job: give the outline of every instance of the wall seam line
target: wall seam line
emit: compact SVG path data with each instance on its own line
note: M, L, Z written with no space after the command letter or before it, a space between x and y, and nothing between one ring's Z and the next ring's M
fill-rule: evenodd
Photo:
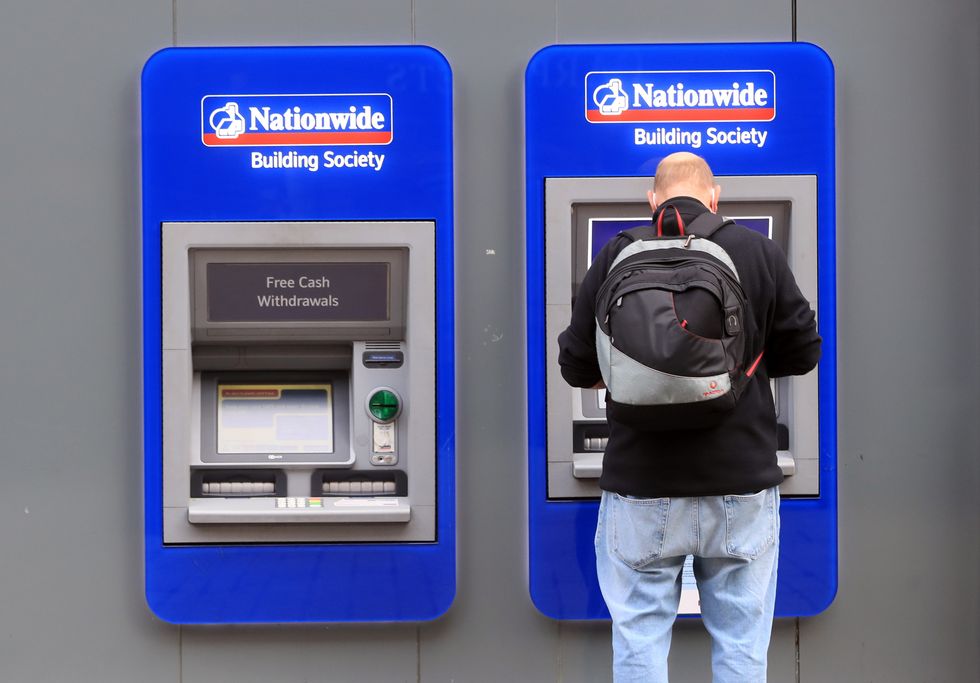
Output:
M801 683L800 656L800 619L798 616L795 620L795 648L796 652L795 671L795 679L796 683Z
M182 651L183 643L183 631L182 626L177 626L178 634L178 683L183 683L183 655Z
M555 17L555 21L554 25L555 27L554 40L555 44L559 44L559 8L560 0L555 0L554 11Z
M563 666L564 662L563 651L564 635L561 621L559 621L557 627L558 635L557 654L556 652L557 660L556 664L557 672L557 683L564 683L564 673Z

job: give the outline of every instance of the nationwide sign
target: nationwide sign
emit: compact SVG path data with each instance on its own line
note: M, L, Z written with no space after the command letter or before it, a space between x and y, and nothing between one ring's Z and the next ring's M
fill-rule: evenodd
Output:
M585 117L591 123L736 122L766 122L775 119L775 74L771 71L594 71L585 75Z
M246 95L207 95L201 99L201 132L203 144L210 147L302 146L343 145L387 145L393 140L392 97L385 93L364 94L268 94Z

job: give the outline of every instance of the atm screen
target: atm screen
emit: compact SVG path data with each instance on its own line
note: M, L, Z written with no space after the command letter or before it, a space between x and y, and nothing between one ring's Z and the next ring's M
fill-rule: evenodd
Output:
M629 218L620 218L590 218L588 223L590 251L589 266L604 245L618 233L625 230L650 224L650 219L645 217ZM738 223L755 231L771 239L773 231L773 216L727 216Z
M773 216L727 216L738 223L755 231L770 239L772 238Z
M222 454L286 453L332 453L334 449L333 418L333 387L331 383L313 384L217 384L217 453Z
M650 224L650 217L622 218L604 218L590 218L588 222L588 229L589 233L588 242L590 246L588 267L605 244L621 231Z

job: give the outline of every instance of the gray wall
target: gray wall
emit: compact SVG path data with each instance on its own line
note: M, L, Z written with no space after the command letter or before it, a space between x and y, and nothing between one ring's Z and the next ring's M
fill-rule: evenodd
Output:
M39 0L6 4L0 16L0 419L0 681L175 681L586 682L609 680L610 648L605 624L555 623L536 614L526 595L524 515L523 292L523 246L521 86L524 64L539 47L556 42L786 41L796 37L821 44L836 62L838 85L841 577L837 602L821 617L777 623L771 654L772 682L980 681L980 473L978 467L980 228L975 207L980 181L980 9L974 0L941 0L935 3L835 0L651 1L515 0L476 4L437 0L278 1L160 0L140 2ZM456 76L457 157L459 590L455 606L443 620L419 626L179 628L156 621L143 606L142 585L139 238L137 101L140 66L153 51L171 44L412 43L433 44L449 58ZM708 642L699 622L679 624L672 664L675 681L708 681Z

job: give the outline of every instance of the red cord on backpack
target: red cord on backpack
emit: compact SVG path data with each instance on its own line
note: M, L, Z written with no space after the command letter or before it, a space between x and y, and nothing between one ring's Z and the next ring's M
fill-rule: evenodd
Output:
M762 360L764 353L764 349L755 360L747 371L746 373L746 377L752 377L757 369L759 364Z
M671 205L669 208L673 209L676 217L680 236L685 236L684 224L680 214L676 207ZM657 225L657 236L662 238L663 234L662 226L663 222L663 217L667 207L666 207L661 212L658 218Z

